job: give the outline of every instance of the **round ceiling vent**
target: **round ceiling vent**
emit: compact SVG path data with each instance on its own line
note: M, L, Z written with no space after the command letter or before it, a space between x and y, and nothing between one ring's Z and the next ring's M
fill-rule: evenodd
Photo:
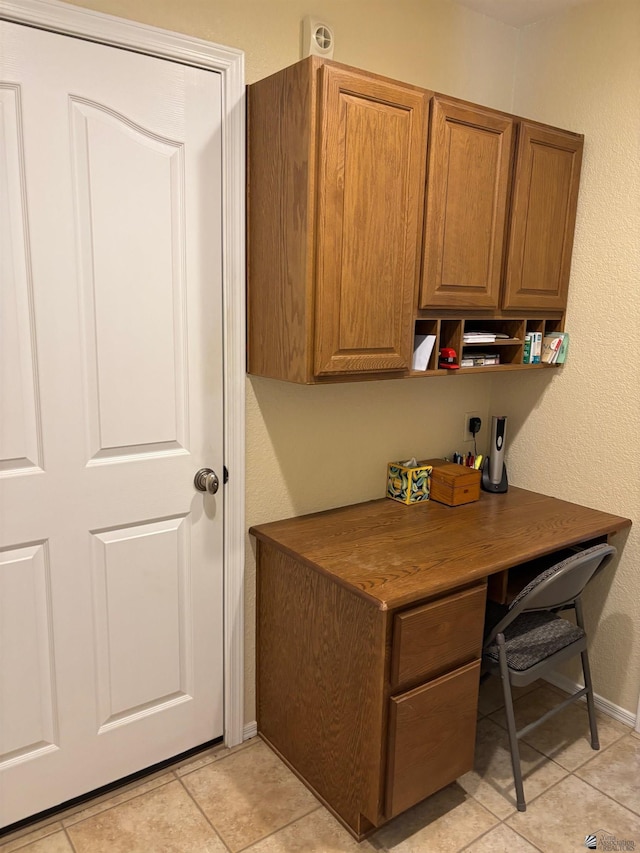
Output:
M334 34L332 28L326 23L308 16L303 19L303 35L302 56L315 55L330 59L333 57L334 41Z

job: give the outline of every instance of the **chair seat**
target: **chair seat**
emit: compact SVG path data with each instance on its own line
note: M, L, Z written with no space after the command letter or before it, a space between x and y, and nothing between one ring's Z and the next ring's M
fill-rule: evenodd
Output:
M582 629L568 621L548 611L522 613L504 630L507 664L509 668L518 671L526 670L586 636ZM498 647L495 643L485 648L484 655L491 660L498 662Z

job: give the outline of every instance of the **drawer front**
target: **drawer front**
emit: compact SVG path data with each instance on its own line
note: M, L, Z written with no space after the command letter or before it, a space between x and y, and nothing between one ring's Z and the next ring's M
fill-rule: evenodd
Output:
M480 661L476 661L390 700L388 759L385 809L387 818L393 817L450 783L473 767Z
M481 585L396 615L394 619L393 642L391 661L391 685L395 686L429 678L479 657L481 652L485 610L486 584Z

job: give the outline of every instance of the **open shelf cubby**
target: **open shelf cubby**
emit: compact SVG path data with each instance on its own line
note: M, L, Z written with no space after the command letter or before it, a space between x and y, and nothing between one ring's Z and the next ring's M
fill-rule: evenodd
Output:
M557 366L546 364L523 364L523 358L525 334L532 332L541 332L542 336L563 330L563 317L486 317L436 317L422 316L415 320L415 335L431 335L435 337L435 342L425 370L412 370L411 375L416 377L430 375L465 374L475 372L521 369L545 369ZM445 346L455 350L459 364L473 360L474 366L463 366L454 371L438 368L439 350ZM468 335L486 332L489 339L472 340Z

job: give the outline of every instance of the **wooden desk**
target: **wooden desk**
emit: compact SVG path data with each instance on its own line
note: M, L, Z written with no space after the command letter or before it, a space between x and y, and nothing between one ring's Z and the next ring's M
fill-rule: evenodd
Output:
M409 507L384 499L253 527L250 531L257 539L257 683L258 729L262 736L359 840L397 814L459 777L473 765L479 672L487 577L573 545L601 541L631 524L630 520L513 487L504 495L482 494L480 501L454 508L432 502Z

